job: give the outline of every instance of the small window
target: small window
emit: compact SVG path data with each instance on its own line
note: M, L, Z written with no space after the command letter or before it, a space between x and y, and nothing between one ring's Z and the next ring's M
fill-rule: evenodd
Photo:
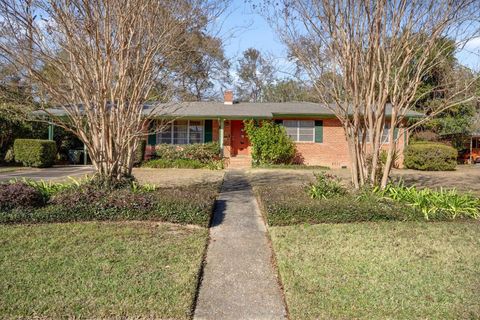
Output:
M293 141L298 142L314 142L315 134L315 122L312 120L283 120L283 124L286 129L287 135L292 138Z

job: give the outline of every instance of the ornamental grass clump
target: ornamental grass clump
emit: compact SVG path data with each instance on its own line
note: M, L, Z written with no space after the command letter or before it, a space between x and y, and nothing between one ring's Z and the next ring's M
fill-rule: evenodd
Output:
M407 204L423 215L424 219L428 220L433 219L446 219L467 218L480 219L480 199L471 194L463 194L459 193L454 189L449 190L441 188L438 190L426 189L419 189L414 186L408 187L402 184L394 185L389 184L385 189L376 188L372 191L379 196L393 200L393 201Z

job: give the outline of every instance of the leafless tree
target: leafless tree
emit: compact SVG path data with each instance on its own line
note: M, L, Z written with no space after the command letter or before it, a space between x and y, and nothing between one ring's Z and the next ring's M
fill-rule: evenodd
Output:
M67 116L61 117L47 111L53 122L77 135L85 144L98 175L107 182L112 182L131 175L134 151L140 137L145 136L145 119L142 115L143 104L151 96L152 90L169 72L165 66L167 61L183 47L179 42L192 25L201 20L205 24L206 19L213 19L221 10L220 1L212 0L31 0L27 1L3 0L1 4L0 54L20 70L24 70L24 76L33 86L36 102L47 107L46 101L56 104ZM157 95L167 95L163 91L155 90ZM50 77L52 73L60 77Z
M267 15L298 64L302 67L309 81L314 84L319 99L328 106L341 122L347 138L351 162L352 181L356 189L366 184L379 183L383 186L387 184L390 171L394 164L398 139L406 128L406 114L414 108L418 89L425 75L443 60L444 52L452 49L452 44L458 48L476 34L478 29L474 21L479 15L478 1L472 0L283 0L277 5L275 1L266 1ZM458 103L473 99L461 90L451 95L431 116ZM381 153L385 149L388 154L382 170ZM389 124L392 129L385 132L385 124ZM440 41L447 38L455 41ZM427 120L423 118L417 124Z

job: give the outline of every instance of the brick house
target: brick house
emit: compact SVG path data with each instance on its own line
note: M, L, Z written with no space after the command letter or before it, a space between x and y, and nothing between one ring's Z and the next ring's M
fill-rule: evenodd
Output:
M244 130L243 121L247 119L272 120L285 126L287 134L292 138L296 145L298 157L302 163L309 165L319 165L333 168L348 167L349 163L349 152L343 128L332 112L320 104L305 102L275 103L234 103L232 91L226 91L224 102L197 102L181 103L171 106L171 110L167 112L163 106L146 105L144 111L145 116L161 119L165 124L165 119L174 119L159 132L148 136L146 157L152 154L156 144L177 144L202 143L214 141L218 141L223 151L224 156L229 159L230 165L244 165L250 162L251 147ZM398 161L397 165L401 166L403 150L408 142L407 128L397 128L395 133L398 138ZM390 129L386 126L384 144L388 144L388 133ZM419 113L412 113L408 116L419 116Z

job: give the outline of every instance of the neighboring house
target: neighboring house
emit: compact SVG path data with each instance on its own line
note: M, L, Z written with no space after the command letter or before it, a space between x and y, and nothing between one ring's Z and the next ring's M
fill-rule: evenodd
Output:
M476 131L478 132L473 132L470 136L469 142L465 151L460 153L460 158L464 163L468 163L472 164L476 163L480 163L480 131Z
M296 145L299 161L305 164L326 166L331 168L348 167L349 163L349 152L343 128L332 112L320 104L305 102L275 103L234 103L232 91L226 91L224 102L198 102L180 103L173 106L174 110L166 112L162 105L146 105L144 111L145 116L159 119L160 127L164 128L156 134L149 135L147 142L147 156L152 155L156 144L178 144L201 143L215 141L219 142L225 156L233 163L239 158L249 158L251 151L251 147L244 129L243 121L247 119L272 120L285 126L287 134L292 138ZM398 128L395 133L398 138L398 156L397 165L401 166L403 161L403 150L407 143L408 137L406 128ZM388 134L390 129L386 126L384 144L388 145ZM165 122L169 119L174 119L167 126ZM412 113L408 116L419 116L419 113Z

